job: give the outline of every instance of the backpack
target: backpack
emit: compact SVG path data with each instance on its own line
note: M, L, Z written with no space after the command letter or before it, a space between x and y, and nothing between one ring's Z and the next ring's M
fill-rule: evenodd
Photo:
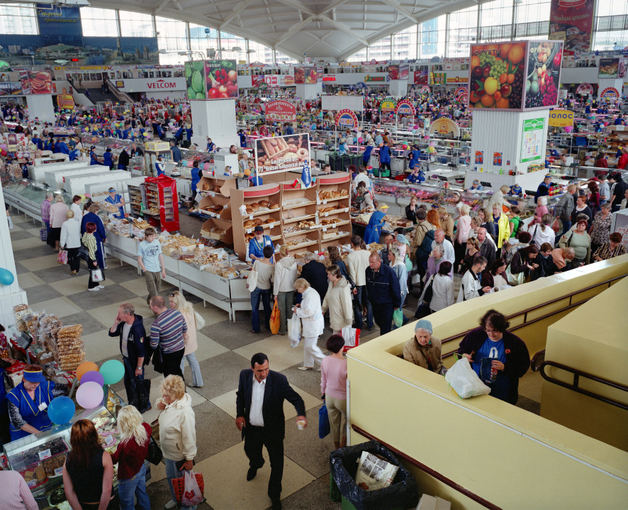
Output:
M422 242L418 247L416 251L416 258L421 259L428 257L432 250L432 244L434 240L435 230L432 229L427 231Z

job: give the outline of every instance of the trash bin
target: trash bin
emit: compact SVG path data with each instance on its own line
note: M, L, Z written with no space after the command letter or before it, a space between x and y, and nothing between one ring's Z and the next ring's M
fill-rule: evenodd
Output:
M331 467L331 475L336 486L342 497L342 510L348 510L403 510L416 506L419 498L418 489L416 482L408 470L403 467L393 453L375 440L364 443L339 449L331 453L330 457ZM390 487L369 491L363 489L356 484L355 479L359 459L363 450L384 457L389 462L400 467ZM334 492L331 486L330 495Z

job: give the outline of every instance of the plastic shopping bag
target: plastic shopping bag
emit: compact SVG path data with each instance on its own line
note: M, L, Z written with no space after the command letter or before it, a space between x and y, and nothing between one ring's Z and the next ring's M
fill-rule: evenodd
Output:
M399 309L395 309L393 313L393 322L397 328L402 327L404 318L402 309L400 307Z
M58 252L57 263L60 264L67 264L68 260L68 252L65 250L61 250Z
M192 471L185 471L184 480L184 491L182 495L181 502L182 506L194 506L199 504L204 500L203 495L196 478L196 474Z
M294 348L298 346L301 339L301 322L299 318L294 314L293 317L287 320L288 326L288 335L290 339L291 345Z
M93 282L102 282L104 279L102 272L100 269L91 270L91 278Z
M483 383L475 372L471 367L470 363L466 357L462 357L446 373L445 378L448 383L460 397L464 399L480 395L488 395L492 389Z
M326 404L322 404L324 405L319 409L319 429L318 433L320 440L327 436L330 432L330 426L327 408L326 409Z
M277 299L275 299L273 308L271 313L270 322L270 329L272 334L274 335L278 333L280 328L280 311L278 306Z
M359 340L360 330L349 326L344 326L341 331L341 335L345 342L345 347L354 347L359 344Z

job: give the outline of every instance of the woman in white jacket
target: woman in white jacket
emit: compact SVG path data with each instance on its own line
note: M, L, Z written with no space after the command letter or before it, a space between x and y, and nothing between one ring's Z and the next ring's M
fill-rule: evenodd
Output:
M428 306L433 313L454 304L454 283L450 274L452 267L451 261L443 261L440 265L437 274L433 276L432 285L432 298Z
M198 348L197 335L197 330L200 327L197 323L195 310L192 303L188 302L180 292L177 290L169 294L169 304L170 308L177 310L182 314L185 320L187 328L187 337L185 337L185 346L184 355L181 361L181 372L184 373L184 362L186 358L192 373L192 387L197 388L202 388L204 384L201 371L200 366L195 354Z
M293 311L302 321L302 336L304 343L304 364L298 367L299 370L313 370L315 361L321 362L324 356L317 344L317 340L324 330L324 318L322 312L320 297L318 293L310 285L304 278L300 278L295 281L294 287L296 291L303 295L301 303L293 307Z
M280 324L279 335L287 335L287 320L292 317L292 309L294 302L294 283L297 277L297 264L295 258L289 254L286 247L282 246L280 250L281 259L275 264L273 282L273 293L277 301L280 314Z
M341 334L344 327L351 326L353 321L353 309L350 285L342 275L339 266L332 265L327 268L327 276L330 283L326 294L322 304L322 311L323 315L328 309L330 316L330 326L334 334Z
M480 296L491 291L493 287L487 286L482 288L480 281L482 271L486 268L487 261L486 258L478 254L476 254L473 259L471 268L464 273L461 281L461 285L457 299L457 302L467 301Z
M78 274L80 267L80 263L79 250L81 246L81 233L80 231L81 221L75 221L74 217L74 213L71 209L66 212L66 221L61 225L60 240L59 245L61 249L65 249L68 253L68 263L70 267L72 276Z
M534 226L529 231L532 236L532 240L539 248L544 243L549 243L553 247L555 244L555 233L551 226L553 222L553 217L549 214L544 214L542 217L541 223Z
M172 483L173 479L183 477L185 472L193 469L193 461L197 453L195 422L195 415L191 403L191 396L185 392L185 384L181 376L169 375L164 380L161 386L162 397L156 402L156 406L161 412L158 419L160 444L162 450L166 468L166 475L169 484L172 500L165 504L165 508L177 508L176 498ZM181 506L180 508L195 510L196 506ZM180 470L176 465L180 463Z

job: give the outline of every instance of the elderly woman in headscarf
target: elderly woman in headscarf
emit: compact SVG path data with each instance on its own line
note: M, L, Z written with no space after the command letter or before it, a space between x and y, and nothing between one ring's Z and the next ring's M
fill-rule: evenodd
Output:
M442 363L441 352L441 344L440 340L432 335L433 329L430 320L422 319L416 323L414 336L403 346L403 357L404 359L424 368L437 373L442 374L446 371Z

